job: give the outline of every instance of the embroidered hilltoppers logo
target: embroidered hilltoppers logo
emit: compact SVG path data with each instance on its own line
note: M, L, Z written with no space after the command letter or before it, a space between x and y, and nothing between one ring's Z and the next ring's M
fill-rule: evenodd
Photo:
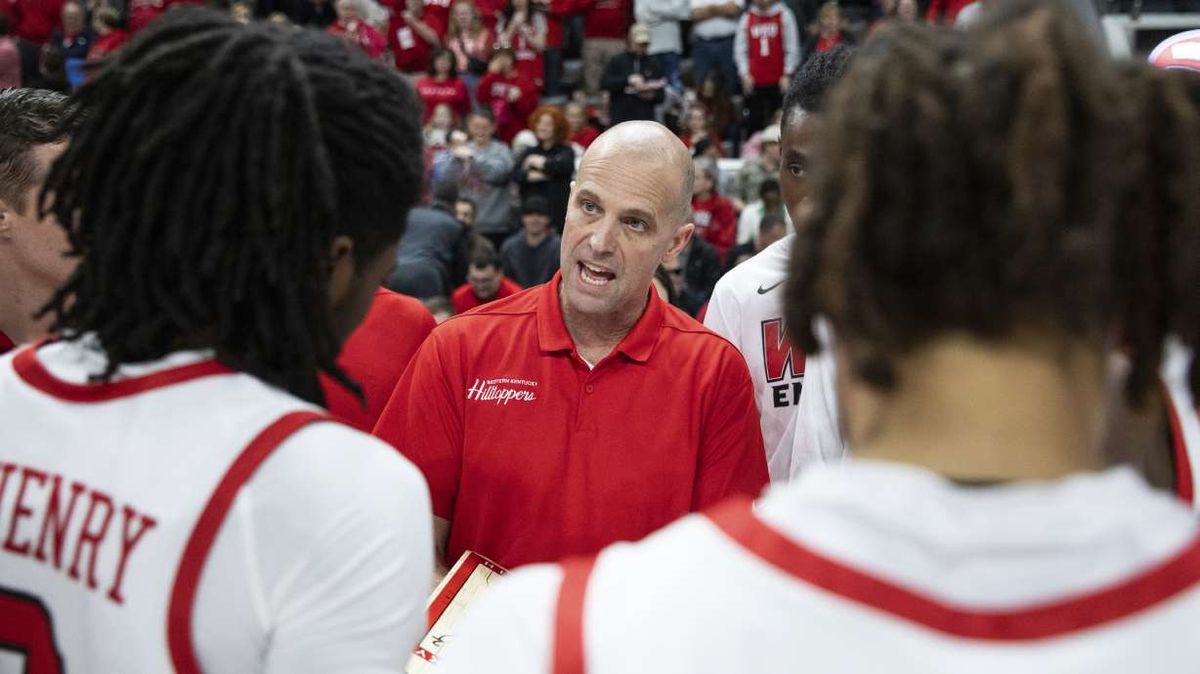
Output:
M535 381L513 378L503 378L481 379L477 378L467 392L467 400L490 402L498 406L502 405L506 406L511 402L534 402L537 398L535 390L539 384Z

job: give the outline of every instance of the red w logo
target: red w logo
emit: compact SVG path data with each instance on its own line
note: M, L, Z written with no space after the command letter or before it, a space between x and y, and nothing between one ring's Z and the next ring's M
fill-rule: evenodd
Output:
M793 346L785 333L782 317L761 322L761 329L765 369L767 381L772 382L778 381L789 375L792 379L802 377L804 373L805 355Z

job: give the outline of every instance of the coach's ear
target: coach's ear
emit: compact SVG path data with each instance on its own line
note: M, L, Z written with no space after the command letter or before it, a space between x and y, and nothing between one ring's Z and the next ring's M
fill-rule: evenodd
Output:
M671 246L659 262L665 263L673 259L681 253L687 245L693 235L695 227L693 223L688 222L678 228L672 237Z

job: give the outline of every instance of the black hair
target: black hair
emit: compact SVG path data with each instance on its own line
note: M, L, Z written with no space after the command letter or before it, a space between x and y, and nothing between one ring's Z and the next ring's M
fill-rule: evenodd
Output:
M758 194L760 199L764 199L766 194L773 191L778 193L781 190L779 181L774 178L766 178L760 184Z
M1118 327L1134 359L1126 396L1137 404L1155 383L1163 339L1171 332L1195 349L1200 333L1200 120L1173 77L1130 65L1124 74L1099 52L1072 10L1052 0L1013 0L968 33L898 25L862 48L849 72L828 98L812 184L812 213L796 237L786 295L788 328L796 343L809 354L820 351L811 327L815 315L830 317L857 378L883 391L898 385L893 359L944 333L959 332L983 340L1005 339L1021 332L1100 343ZM1190 381L1195 390L1200 382L1194 361Z
M226 14L205 8L175 7L131 41L77 95L81 110L67 121L80 123L67 150L50 172L40 204L65 224L73 255L82 258L75 272L41 312L54 315L53 328L67 338L95 334L107 356L106 381L123 364L155 359L182 348L212 348L220 361L316 403L322 401L318 371L358 391L336 363L341 336L330 306L330 248L338 235L350 238L359 270L400 239L408 210L419 195L423 176L419 103L402 76L328 34L261 23L242 25Z
M438 59L444 57L449 57L450 66L449 71L449 77L452 79L458 76L457 67L457 60L454 52L445 47L437 47L432 52L426 72L431 77L437 75L435 65Z
M783 102L783 122L786 123L790 115L800 112L815 114L821 112L825 95L844 75L857 50L845 44L839 44L827 51L815 54L806 61L792 80Z
M25 211L25 194L41 177L30 153L34 146L54 143L66 140L70 130L63 122L71 112L70 100L62 93L37 89L0 89L0 197L16 210Z
M480 236L479 239L472 248L470 255L469 266L479 269L491 267L498 269L502 269L503 262L501 257L495 246L490 241Z

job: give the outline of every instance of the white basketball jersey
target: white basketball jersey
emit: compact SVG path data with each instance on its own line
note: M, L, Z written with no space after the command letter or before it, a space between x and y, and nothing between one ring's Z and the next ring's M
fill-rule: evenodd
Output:
M1200 510L1196 490L1200 485L1200 402L1194 399L1187 383L1187 371L1193 354L1172 338L1167 343L1164 353L1164 364L1161 373L1170 426L1176 481L1176 494L1194 509Z
M960 486L914 466L851 460L838 465L813 467L793 483L774 487L754 508L749 501L731 502L708 514L691 516L637 544L612 545L595 559L518 570L498 583L465 620L442 664L445 674L481 671L611 674L869 672L904 674L1045 674L1069 672L1104 674L1195 672L1200 661L1200 540L1193 515L1172 496L1153 491L1128 467L1056 481L981 488Z
M192 646L192 607L208 552L240 487L281 442L308 423L326 419L322 410L194 353L176 354L168 368L102 385L71 383L55 375L56 368L76 369L94 353L62 343L20 350L0 360L0 397L4 427L0 440L0 671L197 672L200 664Z
M770 477L773 482L788 481L816 457L795 456L793 449L797 408L805 376L805 356L787 337L784 325L782 300L794 236L787 236L768 247L751 259L735 267L720 279L714 289L704 320L705 325L731 342L743 355L750 371L761 419L761 427Z

